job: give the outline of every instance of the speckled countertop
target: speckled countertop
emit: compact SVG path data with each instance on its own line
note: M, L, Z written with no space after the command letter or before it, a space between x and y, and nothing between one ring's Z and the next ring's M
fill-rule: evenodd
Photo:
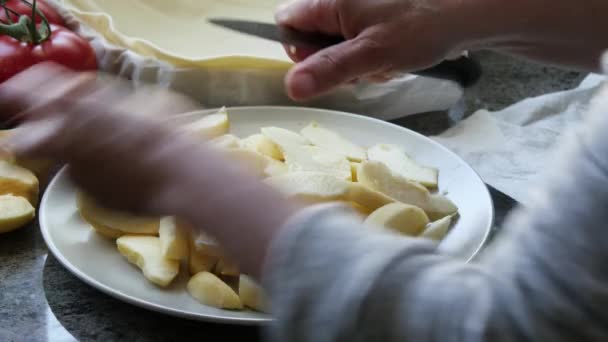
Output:
M154 313L120 302L86 285L67 272L48 251L36 223L9 234L0 235L0 342L23 341L157 341L199 340L220 341L236 336L247 341L259 340L259 330L251 327L238 327L187 321ZM399 124L427 134L436 134L456 120L478 108L498 109L523 98L573 87L582 79L583 75L521 62L510 58L484 52L476 55L483 63L486 73L481 82L474 88L468 91L462 105L449 113L435 113L398 120ZM493 194L497 211L497 221L501 223L502 217L512 208L512 203L498 194Z

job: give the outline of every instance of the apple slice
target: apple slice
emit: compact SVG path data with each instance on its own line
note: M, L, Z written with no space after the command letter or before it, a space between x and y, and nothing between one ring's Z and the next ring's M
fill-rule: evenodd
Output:
M217 148L224 149L228 149L237 148L241 147L241 140L237 137L235 135L229 134L225 134L210 140L211 141L209 143L213 146Z
M310 203L326 202L331 201L349 201L354 202L372 211L380 207L389 203L394 202L394 200L376 191L370 189L361 184L343 180L329 174L316 172L296 172L269 178L265 180L266 183L284 194L288 197Z
M452 220L452 216L446 216L436 221L429 223L424 231L420 235L420 237L426 238L438 241L442 240L447 234L449 230Z
M227 259L226 257L221 257L216 267L216 272L214 272L223 276L234 276L238 277L240 273L240 270L238 265L232 261Z
M380 144L372 147L366 152L370 161L377 161L384 164L394 173L404 178L431 188L436 188L438 184L438 170L434 168L419 165L414 161L402 150L397 146L384 144Z
M424 208L429 217L430 220L434 221L445 217L454 215L458 212L458 208L451 200L444 196L439 194L431 194L427 206Z
M360 164L361 163L355 162L350 162L351 172L351 179L353 182L357 182L358 181L357 174L358 168Z
M31 221L35 216L35 209L28 200L20 196L9 195L0 195L0 233L6 233L22 227Z
M161 243L159 237L145 236L130 236L126 235L117 239L116 242L119 252L126 257L128 261L138 266L142 271L145 277L153 283L162 287L168 286L178 274L179 270L179 262L175 260L169 260L163 257L161 250Z
M265 294L263 290L253 279L246 275L242 274L241 273L239 281L239 291L238 291L240 299L243 305L254 310L262 312L268 312L268 302Z
M136 234L157 235L159 231L159 218L135 216L126 212L110 210L99 205L92 199L80 191L77 195L77 206L81 216L84 220L93 224L98 224L108 228L120 231L125 233Z
M36 176L29 170L5 160L0 160L0 195L11 194L15 196L20 196L25 198L33 205L37 205L39 190L39 182Z
M283 151L285 158L285 164L287 165L289 172L316 172L329 174L344 180L352 180L351 167L347 159L343 156L316 146L294 145L287 145Z
M262 134L254 134L242 140L242 145L243 147L280 161L284 160L283 154L278 146L271 140L266 136Z
M200 252L194 248L190 248L189 265L189 271L191 275L193 275L203 271L210 272L215 268L219 260L216 256L209 254Z
M338 154L346 156L350 160L359 162L367 158L365 150L359 146L347 140L335 132L325 128L315 122L313 122L301 130L301 135L310 140L313 144Z
M301 135L292 131L285 129L277 127L265 127L261 129L262 134L272 141L274 143L282 150L283 150L285 146L292 145L310 145L310 141Z
M95 223L91 221L84 218L82 214L81 213L81 218L90 225L94 232L104 237L111 239L116 239L124 235L127 235L124 232L107 227L97 223Z
M396 174L392 173L390 169L383 163L375 161L364 161L359 167L357 174L359 182L364 185L372 189L382 193L400 202L413 205L424 209L428 205L430 194L426 188L419 184L408 180Z
M227 112L225 108L221 108L217 113L205 116L196 121L184 126L185 130L193 133L205 139L213 139L228 133L230 125Z
M159 237L161 245L161 253L163 257L167 259L180 261L188 256L188 234L183 227L179 225L175 217L170 216L168 217L164 217L160 219L159 230Z
M252 172L252 174L260 178L264 178L266 177L280 175L288 172L288 168L284 163L252 150L240 148L236 148L224 151L225 157L240 163L248 170Z
M387 228L393 231L410 236L416 236L423 231L429 222L429 219L423 210L417 207L411 205L395 202L386 205L372 212L363 223Z
M210 272L200 272L192 277L187 284L187 289L191 296L201 303L207 305L218 308L229 309L237 309L239 310L243 308L240 298L236 292L219 278Z

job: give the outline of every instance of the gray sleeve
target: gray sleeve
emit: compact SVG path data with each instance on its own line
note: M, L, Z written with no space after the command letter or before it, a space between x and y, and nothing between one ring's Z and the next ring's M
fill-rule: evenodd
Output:
M369 232L353 217L335 208L316 208L300 213L289 222L274 241L267 260L264 283L269 292L276 321L269 330L270 338L277 341L474 341L608 341L608 133L608 113L592 113L591 120L571 137L542 186L536 191L534 205L514 213L507 225L508 229L478 263L467 264L436 253L434 243L419 239L401 238Z

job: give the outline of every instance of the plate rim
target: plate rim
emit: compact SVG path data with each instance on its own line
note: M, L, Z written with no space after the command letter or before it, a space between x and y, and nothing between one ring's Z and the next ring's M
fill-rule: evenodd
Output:
M274 317L262 318L233 317L193 313L157 304L128 295L119 290L110 287L83 273L75 266L59 251L52 238L47 223L49 192L45 190L39 205L39 227L44 240L49 250L58 261L69 271L80 280L107 295L132 305L159 313L192 320L235 325L264 325L273 321ZM467 263L472 262L480 253L483 248L487 246L495 220L495 212L494 203L488 188L479 174L463 159L445 146L434 140L410 129L395 124L390 122L358 114L312 107L290 106L235 106L233 107L225 107L227 111L234 110L259 110L270 109L274 110L309 111L323 112L330 115L344 116L366 121L378 121L382 124L388 125L415 135L440 148L445 152L462 161L465 166L484 184L484 195L489 199L490 207L490 220L479 245L468 259L462 259ZM47 190L51 188L63 177L67 177L67 166L63 166L53 177L46 187ZM184 113L192 115L204 115L216 112L220 108L210 108Z

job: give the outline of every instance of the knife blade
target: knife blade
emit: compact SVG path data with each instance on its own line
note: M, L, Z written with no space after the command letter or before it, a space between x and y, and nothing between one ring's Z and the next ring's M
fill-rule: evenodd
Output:
M237 32L281 43L287 45L292 45L298 48L317 49L321 49L336 45L345 41L343 37L300 31L287 27L274 24L239 19L219 18L208 18L207 20L212 24ZM482 72L480 64L476 61L470 58L464 56L454 60L446 60L430 68L411 72L412 74L445 80L454 81L464 88L471 87L478 81L481 76Z

